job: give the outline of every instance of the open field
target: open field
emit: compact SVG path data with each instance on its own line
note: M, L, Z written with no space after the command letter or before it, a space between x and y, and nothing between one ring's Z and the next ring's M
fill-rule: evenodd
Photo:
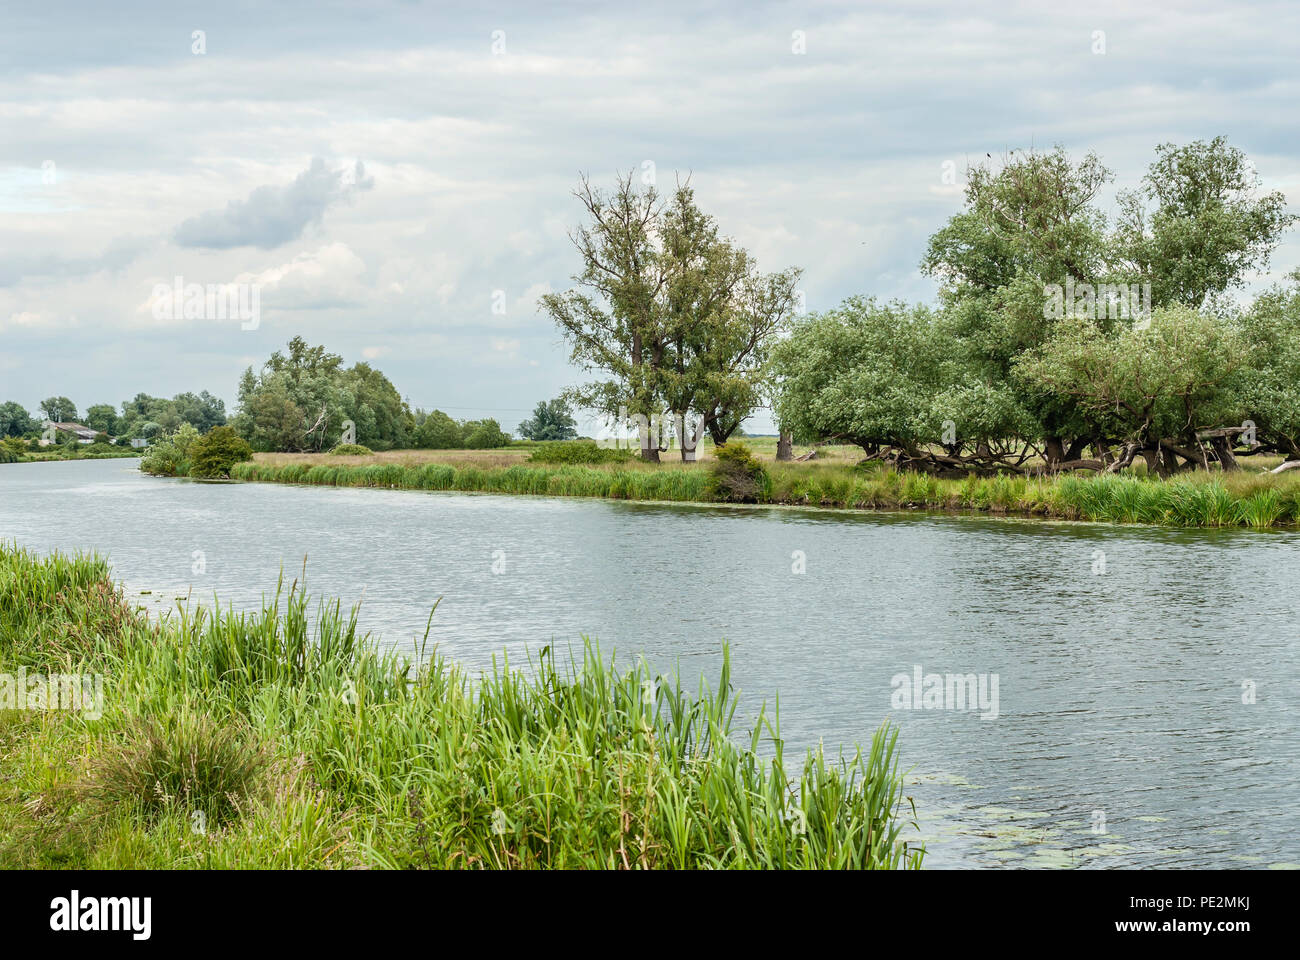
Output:
M189 607L156 622L130 609L101 559L55 555L47 559L0 543L0 868L906 868L919 866L923 855L904 820L894 732L882 726L868 749L840 760L815 751L793 764L785 757L776 716L759 717L752 732L732 740L735 705L726 650L716 691L691 692L643 664L619 670L592 644L560 664L548 647L525 674L502 662L477 679L438 656L416 663L382 651L335 600L313 607L298 580L250 616Z

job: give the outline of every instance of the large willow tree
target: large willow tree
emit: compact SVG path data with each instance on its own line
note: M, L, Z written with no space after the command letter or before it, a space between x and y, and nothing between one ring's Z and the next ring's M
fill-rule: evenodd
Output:
M585 177L575 195L582 204L588 221L570 235L583 264L572 290L543 296L541 305L557 325L570 348L571 361L601 378L566 391L566 400L614 418L624 415L669 423L674 416L708 430L716 442L724 442L752 412L764 394L769 346L794 315L798 270L762 275L748 252L722 236L715 220L700 210L689 183L679 183L666 202L651 185L641 190L630 175L619 178L612 192L594 188ZM662 435L642 428L639 435L642 458L658 460Z
M1213 456L1227 460L1225 433L1238 416L1264 425L1260 447L1293 450L1298 427L1290 413L1300 396L1294 376L1294 295L1276 290L1244 314L1225 295L1267 264L1283 233L1294 221L1280 193L1265 193L1244 155L1221 139L1184 146L1162 145L1138 189L1121 193L1114 224L1098 201L1112 175L1092 153L1075 162L1064 150L1016 153L969 171L964 207L931 237L921 268L941 284L937 311L857 299L799 325L777 354L780 417L807 438L846 438L905 467L934 470L1020 470L1033 460L1052 470L1081 467L1119 469L1140 455L1163 473L1211 460L1202 439L1217 425ZM1087 292L1062 304L1060 290Z

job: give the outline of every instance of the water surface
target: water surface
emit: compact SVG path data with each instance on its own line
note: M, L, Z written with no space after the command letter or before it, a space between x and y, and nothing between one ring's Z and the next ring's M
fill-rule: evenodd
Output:
M207 484L144 477L133 459L0 465L0 537L42 550L100 550L136 601L156 612L189 593L248 609L272 591L281 568L292 578L307 555L311 590L362 604L362 623L389 644L411 647L440 597L429 641L475 670L505 649L514 659L545 644L579 644L584 633L630 658L641 654L658 669L716 677L723 639L731 644L734 681L750 709L777 696L787 750L866 742L882 719L893 718L933 866L1273 866L1300 863L1300 645L1300 533L1293 531L1193 530L928 515L646 505L591 500L248 484ZM892 677L923 672L998 675L998 718L970 710L891 708ZM1242 703L1244 681L1254 681L1256 703Z

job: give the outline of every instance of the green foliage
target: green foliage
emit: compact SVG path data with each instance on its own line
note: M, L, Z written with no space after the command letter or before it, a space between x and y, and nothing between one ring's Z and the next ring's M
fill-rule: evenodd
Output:
M140 467L141 471L157 476L174 477L187 475L189 470L189 461L171 444L164 441L150 446L142 458Z
M200 438L200 431L195 427L187 422L182 424L172 436L169 441L175 448L181 459L187 459L190 455L192 446Z
M766 499L770 489L770 479L765 469L745 444L735 442L716 448L713 461L709 464L708 492L711 499L722 502L738 502L753 503Z
M417 429L415 437L416 446L425 449L461 449L464 445L463 433L459 424L448 415L439 410L435 410L424 416ZM419 413L416 420L420 419Z
M252 459L252 450L248 443L228 425L214 429L206 435L194 441L190 447L189 454L190 463L189 476L196 478L216 478L229 476L231 468L234 464Z
M529 458L529 462L559 464L585 464L625 462L633 457L630 450L611 447L602 447L592 441L566 441L545 444L534 449Z
M287 354L276 350L259 373L248 367L239 383L239 412L233 424L255 449L266 451L322 451L338 444L349 419L355 427L355 442L382 451L407 444L410 412L391 381L364 361L344 369L341 355L328 353L323 346L311 346L299 336L289 341Z
M677 675L657 675L644 662L619 670L589 642L564 664L546 647L524 672L499 662L477 679L438 655L415 665L359 632L356 608L345 615L336 600L315 607L297 584L250 614L187 607L160 624L130 611L105 610L99 598L113 588L103 561L55 556L45 560L0 546L0 665L57 655L66 623L81 624L83 667L113 677L114 695L98 719L67 711L2 729L6 766L0 789L0 867L483 868L614 869L917 868L925 853L902 818L903 780L898 770L897 731L882 725L866 749L835 757L818 747L799 758L787 758L777 716L760 711L750 732L735 730L737 707L725 645L717 688L690 693ZM212 830L193 830L198 810Z
M1241 335L1252 348L1250 363L1238 381L1239 404L1247 417L1257 424L1258 440L1281 451L1291 459L1300 458L1300 269L1289 274L1290 287L1276 287L1259 297L1240 318Z
M1094 321L1071 318L1062 321L1052 341L1018 361L1018 372L1027 382L1076 401L1108 434L1144 444L1166 437L1176 437L1193 444L1196 425L1240 422L1243 412L1228 389L1248 359L1248 347L1238 331L1218 320L1189 308L1176 306L1154 310L1148 329L1126 328L1108 336Z
M539 401L531 418L523 420L518 427L518 433L526 439L538 441L565 441L573 439L577 435L576 422L571 415L571 411L567 403L558 398L548 401Z
M115 407L110 404L96 404L88 407L85 416L85 424L95 431L115 436L118 431L118 418Z
M1278 510L1273 525L1300 523L1300 471L1277 475L1242 473L1228 475L1198 471L1164 482L1127 475L1028 477L1019 474L951 479L895 471L874 462L858 468L792 463L768 464L765 481L752 474L740 481L751 491L761 482L763 492L754 500L764 503L867 509L923 508L937 510L970 510L1043 515L1061 518L1187 526L1248 525L1242 504L1268 491L1275 491ZM633 460L625 464L520 464L507 467L454 467L450 464L346 466L337 467L240 463L231 467L231 476L238 480L420 490L455 490L530 495L593 497L647 501L714 502L737 499L712 485L711 468L652 466ZM1131 483L1140 483L1146 506L1140 511L1123 506ZM743 446L733 442L720 450Z
M943 441L944 421L954 422L956 447L999 439L1029 429L1033 421L1008 383L980 378L978 371L954 346L955 341L942 316L928 309L898 303L880 304L871 299L851 298L838 308L806 318L773 352L781 378L776 411L783 427L804 438L842 438L874 453L882 444L908 448Z
M1287 201L1281 190L1259 196L1258 189L1262 181L1243 152L1228 145L1223 136L1182 146L1166 143L1156 147L1157 157L1137 190L1121 193L1117 242L1122 256L1136 267L1139 276L1151 282L1156 306L1178 303L1198 309L1215 296L1243 284L1249 272L1266 267L1282 233L1298 218L1286 211Z
M567 391L564 399L612 416L660 414L665 408L681 416L695 410L716 439L724 439L753 411L766 387L766 352L794 312L799 270L761 275L748 252L722 237L714 219L699 210L689 183L679 183L670 200L663 202L653 186L639 190L630 176L620 177L612 193L594 189L585 178L576 194L590 222L572 235L582 263L575 290L544 295L540 303L566 339L572 362L605 378Z
M27 410L13 400L0 404L0 438L13 437L20 437L26 434L39 429L39 423L31 418Z
M177 811L193 825L216 829L235 819L249 802L265 791L270 755L265 748L245 738L238 720L218 724L206 715L185 712L133 719L120 742L110 744L94 761L86 781L80 785L79 795L103 817L120 817L123 810L138 813L150 822L168 812Z
M113 421L111 429L104 427L108 432L128 436L150 438L159 434L173 434L186 422L201 433L209 432L213 427L227 424L224 402L205 390L198 394L182 393L170 400L141 393L137 394L134 399L121 404L122 414ZM108 405L98 405L90 408L106 419L103 409Z
M191 469L190 458L199 436L197 429L188 423L182 423L172 436L155 442L148 447L141 464L141 470L154 475L172 477L189 475Z
M462 432L464 437L463 446L468 449L493 449L509 446L511 440L510 436L501 430L499 423L494 419L489 418L478 421L468 421L462 425Z
M1160 458L1161 470L1185 469L1200 460L1196 430L1256 420L1267 446L1290 452L1300 438L1295 388L1297 312L1291 295L1276 290L1241 317L1220 296L1266 265L1284 230L1294 222L1280 193L1256 196L1257 180L1243 154L1221 138L1180 148L1162 144L1140 191L1123 194L1119 224L1111 227L1096 199L1113 176L1092 153L1075 162L1060 147L1049 153L1014 151L1002 162L969 170L964 209L931 237L922 268L942 284L938 311L852 298L836 310L805 320L775 352L778 421L804 440L844 438L873 454L886 447L900 463L946 469L969 463L988 469L1018 468L1033 456L1049 464L1127 460L1136 448ZM1076 291L1065 308L1061 290Z
M69 398L61 396L54 396L41 402L40 408L45 418L51 421L67 423L75 422L77 418L77 411L75 405Z
M356 444L340 444L329 451L330 454L336 456L369 456L373 455L373 451L365 446Z

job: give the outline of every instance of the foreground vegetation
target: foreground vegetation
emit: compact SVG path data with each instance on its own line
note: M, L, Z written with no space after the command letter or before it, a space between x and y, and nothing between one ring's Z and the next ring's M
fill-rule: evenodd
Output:
M5 709L0 705L0 868L208 868L916 868L924 852L905 842L894 731L882 726L867 751L831 762L819 749L788 770L777 719L761 716L742 744L730 739L736 707L725 648L718 691L688 694L677 679L656 676L643 664L619 671L589 643L574 662L561 666L548 648L523 673L502 662L477 680L437 655L417 663L381 650L335 600L312 606L297 580L254 614L184 609L157 623L129 609L100 558L36 555L0 544L0 696L6 674L103 674L103 711Z
M1142 473L1048 476L1002 475L953 479L897 469L878 463L855 465L844 459L784 463L754 458L759 467L729 468L729 475L719 481L719 459L707 450L702 464L646 464L636 460L614 463L537 463L498 455L478 461L463 455L454 460L355 458L265 457L232 466L230 474L236 480L413 490L480 492L704 503L729 502L856 509L919 509L1031 515L1061 519L1188 526L1246 526L1259 528L1300 523L1300 473L1271 474L1250 468L1231 473L1197 470L1168 481Z

